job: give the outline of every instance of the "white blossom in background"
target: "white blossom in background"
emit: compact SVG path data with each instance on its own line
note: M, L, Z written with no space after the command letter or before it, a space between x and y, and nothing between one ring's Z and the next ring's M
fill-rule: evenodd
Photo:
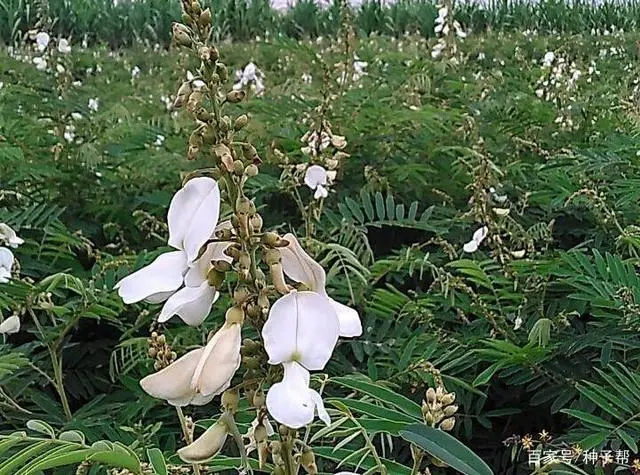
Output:
M41 57L35 57L34 59L33 57L33 62L36 66L37 71L38 70L43 71L47 69L47 62L45 58Z
M71 47L68 41L68 40L63 38L59 40L57 48L59 53L64 54L69 54L71 51Z
M445 6L443 6L438 9L438 15L435 20L435 24L434 31L437 34L441 34L447 36L449 32L449 27L446 21L448 13L448 8Z
M328 197L328 191L326 187L328 182L327 176L327 172L321 165L312 165L307 170L304 178L304 182L310 189L314 190L314 199L322 199Z
M136 65L131 71L131 76L132 80L135 80L139 78L141 73L141 69Z
M221 329L216 332L205 346L189 352L165 368L142 379L140 384L144 391L153 397L166 400L172 406L203 405L209 403L215 396L220 394L230 386L231 381L241 362L240 348L241 344L241 325L237 323L225 323Z
M249 62L242 71L236 71L236 82L233 86L233 90L240 90L245 88L248 86L253 90L256 96L262 96L265 90L264 83L264 75L253 62Z
M88 109L93 112L98 112L99 106L99 99L97 98L90 98L88 102Z
M24 240L18 237L17 234L11 227L4 223L0 223L0 242L14 249L24 243Z
M476 230L473 235L471 240L464 245L463 248L464 252L471 253L477 251L480 245L484 240L487 236L488 230L487 226L483 226Z
M20 320L17 315L13 315L0 323L0 334L6 334L4 335L13 334L19 332L20 328Z
M203 246L223 228L231 225L228 221L218 225L220 209L220 192L216 181L207 177L199 177L189 180L185 186L175 194L170 204L167 218L169 231L168 245L177 250L160 255L149 265L137 271L118 282L115 287L125 303L129 304L145 300L152 303L165 303L158 320L163 323L176 314L188 325L197 326L207 317L213 304L219 298L219 292L207 281L207 275L212 265L212 260L232 260L223 253L230 243L210 243L202 256L198 257Z
M306 73L306 72L301 75L301 80L306 84L311 84L312 82L312 76L310 73Z
M15 261L15 258L13 254L8 248L0 247L0 284L4 284L9 282Z
M552 51L548 51L544 56L542 60L542 63L543 67L551 67L555 59L555 53Z
M70 143L75 139L75 127L73 124L69 124L65 126L65 130L64 131L63 136L66 141Z
M160 147L162 147L166 139L165 135L157 134L156 139L154 143L155 146L159 148Z
M50 41L50 37L48 33L44 32L38 32L35 38L37 50L41 52L45 51L48 46Z

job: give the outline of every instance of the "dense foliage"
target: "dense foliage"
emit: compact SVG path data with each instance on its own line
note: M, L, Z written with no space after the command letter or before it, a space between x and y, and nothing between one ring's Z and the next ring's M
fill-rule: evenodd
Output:
M613 1L595 2L584 0L541 0L533 2L520 0L457 2L456 17L476 33L491 31L513 32L529 30L550 33L560 32L572 34L611 29L637 30L640 25L640 5L635 1ZM46 0L53 18L57 19L53 29L57 34L91 42L98 41L114 46L132 45L141 42L168 44L172 22L181 16L179 3L171 0ZM268 35L300 38L333 35L338 31L340 22L339 0L316 2L309 0L295 1L289 10L274 9L270 0L206 0L202 3L211 7L218 37L244 41ZM434 20L437 15L437 2L430 0L403 0L391 2L380 0L365 0L354 4L354 22L363 33L399 36L416 33L426 38L434 36ZM37 21L37 12L44 0L1 0L0 5L0 41L9 44L20 40ZM273 0L279 5L289 4L281 0ZM318 7L319 3L324 3L326 8Z
M332 294L360 310L365 334L340 343L329 366L323 395L341 424L312 438L321 473L334 470L336 462L358 451L343 467L376 467L381 458L390 474L413 474L410 445L398 435L407 425L424 420L420 405L428 388L442 385L456 394L455 436L483 458L497 474L529 473L527 448L630 450L630 466L640 438L640 338L640 283L636 271L640 249L638 186L640 101L637 37L632 34L553 36L498 32L460 42L456 61L431 59L432 42L415 37L362 39L356 53L368 63L367 74L335 100L329 114L335 130L346 136L349 156L327 200L312 243L314 254L327 270ZM0 446L14 457L0 460L0 474L35 473L47 466L18 472L20 458L47 461L57 449L109 464L118 453L123 468L157 456L158 447L173 464L180 439L175 415L167 405L146 395L137 382L153 370L147 355L149 330L161 329L177 353L202 342L203 332L172 322L155 325L156 307L146 304L126 307L112 289L117 280L157 255L166 240L165 212L185 170L207 165L183 160L190 124L184 114L166 110L192 62L174 49L142 48L115 51L105 46L75 52L65 71L70 80L62 94L51 74L35 70L28 51L0 52L0 222L9 223L27 243L15 250L20 277L0 286L0 309L5 318L16 313L23 323L20 332L5 336L0 349L0 427L5 434L28 427L41 435ZM329 41L279 40L223 45L220 50L231 70L253 59L265 75L265 97L251 96L243 108L253 115L247 131L265 162L251 189L265 220L284 232L301 230L304 224L287 185L281 181L279 151L298 158L307 114L322 101L323 66L340 56ZM164 17L120 27L88 15L83 19L59 15L58 31L97 32L98 39L131 42L130 35L149 30L165 40L173 12L158 6ZM188 411L203 428L216 410L213 404ZM481 226L487 226L487 236L471 254L462 250ZM207 330L219 327L226 306L222 302L204 324ZM580 461L563 473L593 473L595 465ZM236 26L247 37L262 33L264 26ZM245 404L238 417L243 428L253 419ZM231 467L238 462L221 456L213 467ZM490 20L517 30L523 23L503 23L498 14ZM370 3L362 7L358 22L365 20ZM453 473L444 469L431 466L431 473ZM87 105L98 97L98 110ZM139 8L134 3L112 8Z

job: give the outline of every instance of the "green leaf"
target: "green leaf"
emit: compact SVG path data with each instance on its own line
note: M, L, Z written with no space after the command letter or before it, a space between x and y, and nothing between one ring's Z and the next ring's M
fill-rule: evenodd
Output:
M378 217L379 220L384 220L385 218L385 205L383 196L381 192L376 192L375 196L375 200L376 210Z
M492 471L486 463L467 447L452 436L441 430L430 427L423 424L412 424L399 434L406 440L418 446L433 456L446 463L452 468L460 472L465 475L493 475Z
M69 442L73 442L78 443L84 445L85 441L85 437L83 433L79 431L75 430L68 430L70 431L65 431L59 434L58 439Z
M422 410L420 405L386 387L350 375L350 376L332 378L332 381L348 388L360 391L362 393L370 396L382 402L392 405L406 414L417 420L422 420Z
M474 380L472 384L474 387L485 384L494 376L496 372L500 370L504 366L504 362L496 362L487 368L478 375Z
M26 423L27 428L34 431L48 436L55 439L55 432L53 428L47 423L43 421L34 419L30 420Z
M157 448L152 448L147 450L147 457L152 467L157 475L167 475L168 471L164 457L161 451Z

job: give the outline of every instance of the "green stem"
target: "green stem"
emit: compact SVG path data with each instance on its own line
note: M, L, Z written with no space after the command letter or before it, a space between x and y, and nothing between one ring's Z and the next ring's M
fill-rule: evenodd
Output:
M180 406L176 406L176 410L181 426L185 441L188 445L193 442L193 438L191 433L188 428L186 418ZM196 464L192 464L194 475L199 475L201 474L199 466Z

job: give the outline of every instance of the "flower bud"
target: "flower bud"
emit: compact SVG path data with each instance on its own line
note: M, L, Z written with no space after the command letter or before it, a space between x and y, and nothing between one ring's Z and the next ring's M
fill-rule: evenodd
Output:
M447 393L449 394L445 394L442 398L441 401L443 405L448 405L452 404L455 400L455 393Z
M281 262L281 255L280 251L274 248L269 248L263 251L263 258L265 263L270 266L271 265L276 264Z
M438 386L436 390L436 398L439 402L445 394L443 389L442 386Z
M228 433L228 429L225 423L219 420L211 426L197 439L192 443L187 446L182 448L177 451L179 457L186 463L203 463L213 458L222 448L226 440Z
M231 103L238 103L242 101L245 98L246 94L243 90L234 90L229 92L226 96L226 100Z
M239 306L243 304L247 299L250 295L250 293L247 287L245 286L238 286L234 291L233 298L236 305Z
M242 176L244 173L244 165L241 160L235 160L233 163L233 169L234 173L238 176Z
M262 243L270 247L281 247L279 244L284 240L279 236L275 233L271 232L266 232L262 237ZM288 246L288 241L287 244Z
M150 347L148 351L148 356L151 358L156 358L157 354L157 349L154 347Z
M450 405L446 407L445 407L443 411L444 416L447 417L453 416L457 411L458 410L458 406L456 405Z
M246 356L242 358L243 365L247 368L250 369L258 369L261 365L260 359L258 357L252 356Z
M210 269L207 275L207 280L210 286L215 287L213 288L219 289L222 285L224 281L225 277L225 273L223 273L215 269Z
M222 81L225 82L228 80L228 71L225 65L221 63L217 63L216 66L216 72Z
M264 406L266 402L266 398L263 391L261 390L257 390L259 391L256 391L252 400L252 403L254 407L258 409Z
M254 233L258 233L261 232L263 224L263 219L260 214L255 213L250 219L250 225Z
M228 309L225 316L225 321L230 324L236 323L241 325L244 321L244 312L240 307L233 306Z
M436 393L434 389L429 387L426 393L426 400L428 404L432 404L435 403L436 399Z
M243 144L242 147L244 157L248 160L252 161L256 161L256 159L259 159L257 152L257 151L253 145L249 144Z
M442 430L446 431L450 431L454 428L455 424L455 417L451 417L441 422L440 427Z
M266 427L261 423L260 423L255 427L254 432L254 437L257 442L262 442L266 440L267 440L268 436Z
M246 167L244 171L245 175L251 178L256 176L259 172L258 168L255 164L251 164Z
M229 410L232 414L236 413L238 409L239 399L239 393L235 390L230 389L225 391L222 395L221 400L221 404L224 409Z
M202 12L201 6L198 0L194 0L191 4L191 10L193 14L198 15Z
M247 198L243 196L238 198L236 202L236 213L239 215L249 215L252 209L252 201Z
M315 475L319 472L315 460L315 455L311 449L307 449L303 451L303 452L300 458L300 462L303 467L309 475Z
M192 45L193 41L191 37L191 33L188 27L180 23L174 22L172 29L173 37L176 44L180 46L189 47Z
M198 23L203 27L207 27L211 25L211 23L212 17L210 8L206 8L199 16ZM217 56L216 58L212 58L213 60L217 59Z
M249 121L249 119L248 115L244 114L242 114L235 119L234 123L234 127L233 127L235 131L239 131L247 125Z
M181 108L187 101L192 91L191 84L188 80L182 83L179 89L175 100L173 104L173 108Z
M217 260L212 262L214 269L222 273L228 272L231 268L231 264L227 261L223 260Z

